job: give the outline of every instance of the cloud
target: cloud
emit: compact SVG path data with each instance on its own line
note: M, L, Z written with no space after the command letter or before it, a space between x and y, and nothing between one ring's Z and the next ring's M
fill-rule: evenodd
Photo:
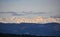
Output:
M23 14L19 14L16 13L12 14L12 16L23 16Z
M7 17L15 16L19 17L17 16L24 17L29 17L27 18L32 17L41 16L45 17L49 17L60 18L60 13L56 12L58 13L50 12L35 12L29 11L31 12L0 12L0 17L1 17L5 16L3 17L9 16Z
M60 23L60 18L45 18L41 16L36 16L38 17L28 18L23 18L19 17L21 18L13 17L1 18L0 17L0 22L7 23L23 23L21 22L28 23L46 23L55 22Z

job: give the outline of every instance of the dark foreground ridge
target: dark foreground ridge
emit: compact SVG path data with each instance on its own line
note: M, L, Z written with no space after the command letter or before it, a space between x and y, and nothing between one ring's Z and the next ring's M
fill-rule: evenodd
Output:
M20 36L24 36L22 37L29 36L60 36L60 24L58 23L48 23L44 24L32 23L19 23L21 24L13 23L0 23L0 35L3 36L1 35L7 36L5 35L10 36L17 36L15 37Z
M10 34L5 33L4 35L4 33L0 33L0 37L42 37L40 36L32 35L22 34L22 35Z
M10 34L8 34L4 33L6 34L0 33L0 37L44 37L46 36L42 36L30 35L22 34L22 35ZM49 36L52 37L56 37L54 36ZM46 37L48 37L47 35Z

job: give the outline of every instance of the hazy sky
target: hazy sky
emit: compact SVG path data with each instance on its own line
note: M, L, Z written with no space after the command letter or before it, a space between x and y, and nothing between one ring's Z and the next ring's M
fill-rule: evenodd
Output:
M60 0L0 0L0 12L23 12L21 11L30 12L28 11L37 12L48 12L49 13L53 12L53 14L57 14L56 13L58 14L56 15L60 14ZM60 15L59 15L59 16L60 16Z

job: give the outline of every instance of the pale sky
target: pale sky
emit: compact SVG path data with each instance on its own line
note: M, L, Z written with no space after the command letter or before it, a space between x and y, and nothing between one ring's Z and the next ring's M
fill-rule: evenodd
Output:
M55 14L55 15L59 15L60 17L60 0L0 0L0 12L17 12L15 13L24 11L27 12L31 12L29 11L36 12L42 12L46 13L47 11L48 15L50 15L52 11L52 15Z

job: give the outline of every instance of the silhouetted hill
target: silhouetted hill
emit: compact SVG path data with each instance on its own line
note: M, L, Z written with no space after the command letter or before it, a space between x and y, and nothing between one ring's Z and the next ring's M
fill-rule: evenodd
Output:
M32 23L18 23L20 24L16 23L0 23L0 33L12 34L21 35L29 35L33 36L31 35L40 36L60 36L60 24L58 23L48 23L44 24Z

